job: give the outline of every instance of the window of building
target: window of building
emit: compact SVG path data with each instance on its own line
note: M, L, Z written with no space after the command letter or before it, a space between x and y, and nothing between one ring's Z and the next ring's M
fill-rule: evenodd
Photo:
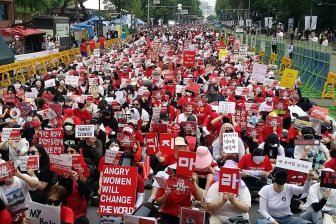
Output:
M6 4L0 3L0 21L4 20L8 20L9 19L8 16L8 4Z

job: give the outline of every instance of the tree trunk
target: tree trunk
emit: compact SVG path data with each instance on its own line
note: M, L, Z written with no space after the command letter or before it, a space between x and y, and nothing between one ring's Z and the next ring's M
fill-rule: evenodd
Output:
M65 12L66 8L68 5L70 1L71 0L64 0L64 3L61 8L61 13L59 14L64 15L65 15Z
M78 0L78 2L82 10L84 22L85 21L89 19L89 15L84 5L83 4L84 1L82 0Z

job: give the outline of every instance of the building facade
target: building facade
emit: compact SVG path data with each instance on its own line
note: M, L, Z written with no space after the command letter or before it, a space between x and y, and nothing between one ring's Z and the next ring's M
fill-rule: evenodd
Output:
M10 25L14 24L15 20L14 15L14 0L0 0L0 27L6 27Z

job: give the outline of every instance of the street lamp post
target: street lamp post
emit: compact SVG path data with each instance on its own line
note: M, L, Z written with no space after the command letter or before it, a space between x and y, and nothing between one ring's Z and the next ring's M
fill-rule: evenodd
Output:
M150 0L148 0L147 3L147 25L149 28L150 21L149 14L150 10L149 12L150 8Z
M177 6L178 12L178 23L180 23L180 19L182 7L182 4L179 3Z

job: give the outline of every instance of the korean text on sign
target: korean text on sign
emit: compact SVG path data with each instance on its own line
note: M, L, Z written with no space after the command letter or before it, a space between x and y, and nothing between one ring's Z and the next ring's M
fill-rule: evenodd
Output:
M76 125L75 133L75 137L78 138L87 138L94 137L94 125Z
M238 147L238 133L224 133L223 136L223 151L227 153L237 153L239 152Z
M277 159L276 163L276 167L287 169L304 173L309 173L309 172L312 168L312 164L313 163L302 160L289 158L281 156L278 156Z
M239 169L228 168L224 168L222 167L220 171L219 186L219 192L224 192L229 193L238 194L239 186Z

